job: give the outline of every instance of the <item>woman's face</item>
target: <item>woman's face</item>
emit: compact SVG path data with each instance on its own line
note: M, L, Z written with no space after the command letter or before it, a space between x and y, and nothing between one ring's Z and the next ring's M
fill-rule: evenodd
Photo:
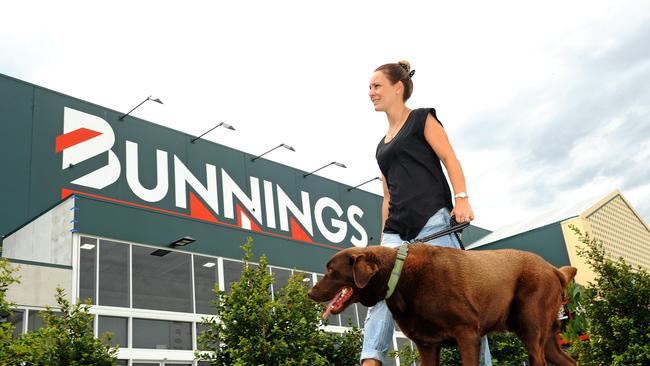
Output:
M396 103L403 103L401 93L403 89L400 82L393 84L390 81L382 71L375 71L370 79L369 88L369 96L374 106L375 111L386 111Z

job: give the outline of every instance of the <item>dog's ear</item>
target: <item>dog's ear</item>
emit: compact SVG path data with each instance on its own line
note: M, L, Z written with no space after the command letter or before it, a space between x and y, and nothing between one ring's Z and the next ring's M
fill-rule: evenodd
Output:
M353 258L353 276L355 284L358 288L364 288L368 284L370 280L379 270L379 266L375 263L369 260L366 254L360 254Z

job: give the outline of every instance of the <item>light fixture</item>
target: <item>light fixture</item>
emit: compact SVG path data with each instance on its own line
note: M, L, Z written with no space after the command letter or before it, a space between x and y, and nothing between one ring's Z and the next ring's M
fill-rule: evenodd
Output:
M121 121L127 116L131 113L136 109L146 102L150 100L156 102L160 104L164 104L163 103L159 98L154 99L150 96L143 101L126 114L122 115L119 119Z
M203 263L203 267L210 268L214 267L217 264L214 262L208 262L204 264Z
M235 129L233 126L224 122L221 122L215 126L199 136L192 139L190 142L193 143L200 138L213 130L219 127L223 126L223 127L234 131Z
M382 180L381 177L375 177L371 179L357 185L353 187L347 189L348 192L358 188L359 187L365 184L375 180Z
M314 173L331 165L335 165L339 167L346 168L347 168L344 164L334 161L332 162L327 164L309 173L303 175L303 178L305 178L310 175L314 174Z
M151 251L150 255L161 257L166 255L170 253L171 253L171 251L163 249L159 249L152 252Z
M276 149L281 148L279 147L284 147L284 148L295 152L295 149L292 147L283 143L282 143L277 146L267 151L262 154L255 157L250 160L253 161L254 161L267 154Z
M195 239L191 237L187 236L185 236L176 240L169 245L174 246L184 246L191 243L195 241Z
M89 244L87 243L80 246L81 249L90 250L96 247L95 246L94 244Z
M311 280L311 278L310 277L306 277L302 279L302 282L310 282Z

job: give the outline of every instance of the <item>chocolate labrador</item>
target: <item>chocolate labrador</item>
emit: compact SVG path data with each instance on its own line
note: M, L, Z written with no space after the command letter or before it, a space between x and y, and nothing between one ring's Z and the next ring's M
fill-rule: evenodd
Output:
M578 270L568 266L558 269L537 255L527 252L507 249L503 250L468 251L417 243L410 245L400 277L393 294L385 301L400 329L416 344L423 365L439 365L440 346L458 344L463 366L478 365L480 338L491 331L512 331L520 338L527 349L531 366L545 365L547 360L558 366L576 365L575 361L562 351L556 339L560 326L557 316L566 286ZM325 276L309 291L309 297L318 302L330 301L324 315L337 314L353 303L359 302L366 306L374 305L385 297L389 278L395 262L397 249L378 246L363 248L349 248L336 253L327 264Z

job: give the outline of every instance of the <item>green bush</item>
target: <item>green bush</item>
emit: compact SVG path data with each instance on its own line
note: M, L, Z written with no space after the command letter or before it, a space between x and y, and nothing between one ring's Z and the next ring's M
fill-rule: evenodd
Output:
M595 273L596 278L594 283L589 283L583 294L584 300L582 304L587 322L586 327L589 341L573 343L572 350L578 354L580 364L585 366L596 365L632 366L650 365L650 273L639 267L635 269L621 258L614 260L608 258L601 242L581 233L577 228L571 227L583 245L578 251Z
M0 325L0 364L9 366L36 365L61 366L71 366L92 365L105 366L114 365L117 348L108 346L104 343L110 339L110 335L104 335L99 339L94 337L92 325L95 316L89 313L90 304L76 304L71 306L63 290L57 287L55 296L60 312L55 313L49 306L41 315L45 323L44 327L13 339L13 326L6 320L11 313L11 304L6 299L6 293L8 286L19 281L12 275L18 268L11 268L9 262L5 259L0 259L0 310L5 320Z
M195 352L198 358L211 361L214 365L357 365L361 342L360 330L354 329L343 334L327 334L321 328L320 314L324 311L323 305L313 302L307 295L307 286L302 280L303 276L299 274L292 276L285 287L273 298L269 288L274 279L268 270L266 256L260 256L259 265L251 265L252 255L252 239L242 246L244 252L244 269L238 282L232 284L231 291L227 294L215 287L214 291L216 296L215 305L219 319L203 319L208 329L198 338L199 348L204 351Z

